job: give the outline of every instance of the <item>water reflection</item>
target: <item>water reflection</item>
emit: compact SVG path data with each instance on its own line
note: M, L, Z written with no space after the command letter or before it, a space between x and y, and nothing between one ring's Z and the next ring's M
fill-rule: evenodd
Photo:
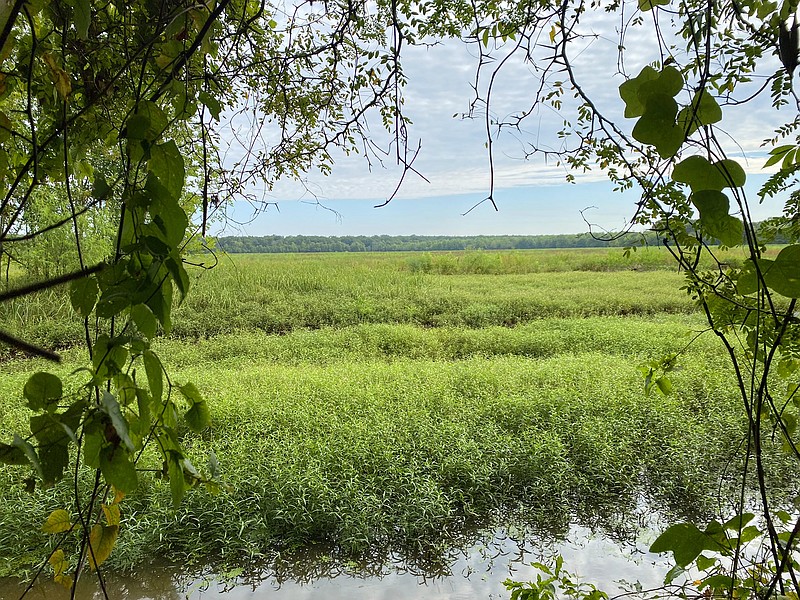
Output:
M611 592L620 591L619 580L639 581L646 587L659 585L668 567L663 561L645 552L653 534L644 533L637 539L619 542L580 526L572 526L560 543L537 535L523 539L519 533L496 529L464 551L449 553L450 561L431 570L422 569L418 561L409 563L405 557L390 554L385 561L359 563L335 561L320 549L293 556L277 556L271 567L225 579L214 573L187 574L174 569L153 566L126 576L114 575L107 576L106 587L110 598L121 600L160 600L205 599L222 595L228 600L302 600L323 597L327 600L421 600L500 599L509 597L501 582L508 577L520 580L535 578L536 571L529 564L534 561L546 561L559 553L564 556L567 569ZM67 591L51 582L40 582L27 597L34 599L60 600L69 598ZM96 582L88 577L81 582L77 595L80 600L92 600L104 597ZM0 582L0 600L18 599L25 587L9 581Z

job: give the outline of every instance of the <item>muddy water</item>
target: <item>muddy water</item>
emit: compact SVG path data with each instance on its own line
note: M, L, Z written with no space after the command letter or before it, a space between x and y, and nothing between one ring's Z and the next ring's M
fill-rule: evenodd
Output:
M669 566L663 559L647 553L646 548L652 540L652 534L647 533L622 545L602 535L593 535L588 529L573 526L563 541L544 540L516 541L502 530L495 531L488 541L453 555L452 560L432 572L425 572L396 560L385 565L364 570L355 565L336 565L322 556L314 559L314 567L310 569L308 560L298 569L286 564L277 571L267 570L248 580L231 574L225 579L210 573L183 573L176 569L154 566L127 576L108 576L105 583L109 598L117 600L194 600L222 597L228 600L308 600L319 598L330 600L445 600L503 599L510 596L501 583L508 577L518 580L536 579L536 570L529 564L534 561L545 562L560 553L564 558L565 568L580 575L581 580L593 582L610 593L621 590L620 579L632 583L638 581L646 588L659 585ZM42 582L33 587L26 597L32 599L61 600L69 597L65 590L50 582ZM77 596L80 600L101 599L103 595L97 583L89 576L80 584ZM0 580L0 600L18 599L26 588L17 582Z

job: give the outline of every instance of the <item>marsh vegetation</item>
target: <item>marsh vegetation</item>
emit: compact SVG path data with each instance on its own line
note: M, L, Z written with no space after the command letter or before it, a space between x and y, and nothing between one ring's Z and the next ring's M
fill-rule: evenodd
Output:
M668 269L669 256L646 248L623 260L620 250L451 254L282 255L222 257L215 270L194 272L196 290L176 312L173 332L155 343L175 382L192 381L205 393L212 415L212 426L200 435L183 426L179 433L195 464L218 460L224 484L218 495L195 490L175 509L155 455L142 457L138 489L126 499L122 532L107 568L132 569L157 556L172 562L256 571L292 551L315 546L333 560L384 561L391 553L413 564L441 564L452 548L475 541L475 531L502 526L559 537L576 523L623 537L634 531L644 506L657 506L664 520L715 515L733 490L724 483L744 458L740 446L747 427L725 359L680 285L682 274ZM27 494L25 469L0 466L1 575L31 576L42 557L38 549L50 543L40 527L52 509L68 504L70 481ZM54 371L69 385L80 386L79 327L72 331L66 297L56 290L24 303L3 305L2 326L33 339L65 348L63 365ZM0 380L0 433L4 439L25 426L29 413L20 396L26 378L40 367L37 360L6 353ZM673 394L645 393L641 365L677 353L680 369L672 375Z

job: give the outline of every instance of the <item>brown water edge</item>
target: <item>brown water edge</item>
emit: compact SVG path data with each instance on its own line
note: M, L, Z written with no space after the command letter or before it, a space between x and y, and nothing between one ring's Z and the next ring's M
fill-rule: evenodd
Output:
M109 598L116 600L193 600L222 597L228 600L306 600L323 597L327 600L425 600L502 599L510 597L501 583L508 577L517 580L535 579L537 571L530 564L535 561L547 562L559 554L563 556L566 569L612 594L624 591L626 584L619 581L639 582L646 588L659 586L670 566L665 559L648 553L647 548L655 535L649 527L640 530L638 536L625 542L614 541L604 534L596 534L586 527L573 525L561 541L545 538L517 539L501 528L488 532L485 541L451 554L451 560L428 571L391 555L389 562L376 566L335 563L326 554L306 553L295 560L280 561L251 577L243 577L234 572L222 575L208 571L188 573L178 568L154 564L126 575L107 574L105 582ZM51 581L41 580L25 597L32 600L64 600L70 597L68 591ZM102 599L103 595L95 578L87 573L80 583L76 597L81 600ZM0 580L0 600L19 599L26 587L17 580Z

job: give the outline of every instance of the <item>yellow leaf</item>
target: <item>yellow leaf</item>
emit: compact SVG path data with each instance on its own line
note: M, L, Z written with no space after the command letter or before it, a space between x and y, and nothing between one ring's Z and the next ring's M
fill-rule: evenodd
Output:
M48 560L54 571L56 582L61 577L69 566L68 562L65 557L63 550L59 548L52 554Z
M66 99L71 94L71 82L68 75L58 64L52 54L47 53L43 55L43 59L49 68L56 88L62 99Z
M42 531L46 533L54 534L67 531L72 527L69 514L66 510L58 509L52 512L48 517L45 523L42 527Z
M551 42L551 43L555 43L555 39L557 31L556 27L557 26L553 25L549 33L549 38Z
M117 489L116 487L112 486L112 490L114 494L114 499L112 503L113 504L119 504L124 498L126 494L126 493L122 491Z
M105 516L106 524L110 526L114 525L119 527L120 523L120 509L118 504L107 505L103 504L102 507Z
M54 571L54 582L62 584L66 589L71 589L73 584L73 578L64 572L70 567L62 549L57 549L50 557L48 560Z
M116 542L119 531L119 526L105 526L101 524L96 524L92 529L89 540L90 545L89 560L90 568L95 571L110 555Z
M66 589L71 590L73 586L73 578L69 575L61 575L55 577L53 580L65 587Z

